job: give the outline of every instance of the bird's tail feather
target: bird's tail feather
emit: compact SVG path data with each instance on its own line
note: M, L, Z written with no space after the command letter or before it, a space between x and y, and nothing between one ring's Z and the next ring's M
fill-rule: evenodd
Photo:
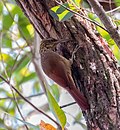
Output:
M89 107L88 103L86 99L83 95L77 88L73 87L72 88L68 90L71 95L75 100L82 110L84 110L84 111L88 109Z

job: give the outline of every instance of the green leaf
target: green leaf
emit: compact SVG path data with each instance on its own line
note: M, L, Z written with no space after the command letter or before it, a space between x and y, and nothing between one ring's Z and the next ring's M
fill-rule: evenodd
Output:
M50 107L53 112L53 113L60 123L62 127L63 129L66 123L66 117L62 109L61 109L56 101L48 89L47 87L46 89L47 95Z
M31 36L31 32L30 31L34 32L33 29L32 25L31 28L32 30L29 31L28 26L30 26L30 23L28 19L24 16L21 17L19 17L18 23L20 30L25 38L30 40Z
M120 64L120 50L116 44L114 44L111 48L113 52L113 54L114 54L116 58L119 62Z
M108 32L99 27L97 27L97 31L101 34L101 36L107 40L108 42L111 38Z
M55 19L59 21L59 17L54 11L50 10L49 11L50 15Z
M109 38L108 43L108 44L111 48L116 44L113 39Z
M112 51L117 60L120 62L120 51L118 47L114 41L112 38L111 40L111 38L108 32L107 32L99 27L97 27L98 32L99 32L104 39L107 39L105 40L109 43L108 44Z
M30 58L30 57L29 58L30 55L29 53L29 56L26 56L28 55L24 55L20 60L16 62L16 65L15 72L18 72L28 64L31 59Z
M90 6L87 2L87 1L82 0L82 7L87 8L87 9L91 7Z
M13 5L11 6L15 6L14 7L11 12L11 13L13 16L17 14L19 17L24 15L22 11L19 7L19 6L11 4Z
M32 73L31 73L27 76L26 76L23 78L22 79L19 83L19 85L28 81L32 80L36 77L36 73L34 72Z
M75 11L76 10L75 7L72 4L64 3L63 6L62 5L59 5L52 8L49 11L51 16L55 19L60 21L65 21L69 19L75 14L69 11L65 7L70 8L70 9ZM64 6L66 6L64 7Z
M70 12L67 10L63 12L62 15L59 15L59 20L62 21L62 22L67 20L71 18L74 14Z
M119 7L120 5L120 0L114 0L115 4L115 5Z
M88 17L92 20L94 20L98 17L96 15L92 13L88 13Z
M4 53L1 53L0 56L0 61L2 61L10 65L13 64L14 59L8 54Z
M33 93L37 93L40 92L41 88L40 90L40 85L39 81L35 81L37 82L34 82L33 89Z
M75 118L74 122L73 123L73 124L77 123L81 125L81 128L82 126L84 130L88 130L87 129L86 123L85 125L81 120L82 120L82 112L79 112Z
M25 79L24 78L30 75L30 72L26 66L22 68L18 71L17 72L15 71L14 75L14 79L17 83L18 86L23 83L25 82L21 82Z
M82 112L79 112L75 118L75 122L79 122L82 118Z
M3 29L8 30L9 30L9 29L12 25L13 21L14 22L10 15L8 13L7 15L3 15L3 22L2 20L3 25Z
M74 2L76 6L80 7L80 5L82 1L83 0L72 0L72 2Z
M54 84L51 86L50 87L52 91L52 93L56 100L59 101L60 94L59 89L57 84Z
M9 34L8 36L7 34L3 36L5 37L2 39L2 43L4 48L11 48L12 46L12 41L10 37L9 38Z
M69 9L71 9L71 10L76 10L76 8L72 4L66 3L63 4L63 6L61 5L55 7L55 10L54 10L54 7L53 7L53 11L55 11L57 14L60 14L67 10L65 7L69 8ZM66 6L64 7L64 6ZM56 8L57 7L57 8ZM57 10L56 10L57 9Z
M117 20L114 20L114 23L117 25L115 26L119 26L120 24L120 20L119 19L115 19Z
M1 1L0 3L0 14L1 16L3 9L3 5Z

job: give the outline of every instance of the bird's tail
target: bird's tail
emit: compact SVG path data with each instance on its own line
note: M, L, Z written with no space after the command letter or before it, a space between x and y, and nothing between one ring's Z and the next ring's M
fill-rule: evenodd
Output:
M70 87L68 91L75 100L80 107L83 111L87 110L89 107L88 103L86 99L83 95L77 88L73 87L71 87L71 89Z

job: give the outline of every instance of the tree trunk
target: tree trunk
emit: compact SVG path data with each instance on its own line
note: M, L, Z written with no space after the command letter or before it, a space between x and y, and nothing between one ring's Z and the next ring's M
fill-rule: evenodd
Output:
M74 80L76 84L84 94L87 99L90 106L89 110L83 113L87 123L88 130L120 130L120 72L115 59L111 52L107 46L108 45L103 44L105 41L99 36L95 33L95 29L93 25L88 21L78 16L73 16L70 20L63 22L59 22L51 18L48 11L51 7L55 6L57 4L52 0L32 0L28 1L24 0L16 0L16 1L30 20L42 39L51 37L57 39L70 39L70 41L65 43L61 43L58 47L57 52L62 55L68 59L71 58L72 53L74 50L75 46L79 45L79 48L75 55L75 58L72 67L72 72ZM85 11L83 9L80 14L85 15Z

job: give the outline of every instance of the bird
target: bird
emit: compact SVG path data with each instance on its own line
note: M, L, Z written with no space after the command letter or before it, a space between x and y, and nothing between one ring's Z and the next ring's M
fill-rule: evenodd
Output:
M67 59L61 55L55 52L56 45L59 43L61 43L56 40L51 38L47 39L43 39L41 42L40 47L41 58L41 62L42 68L44 72L46 75L60 86L67 90L71 96L72 96L83 111L84 111L90 108L89 107L87 100L76 86L72 77L71 66L71 62Z

